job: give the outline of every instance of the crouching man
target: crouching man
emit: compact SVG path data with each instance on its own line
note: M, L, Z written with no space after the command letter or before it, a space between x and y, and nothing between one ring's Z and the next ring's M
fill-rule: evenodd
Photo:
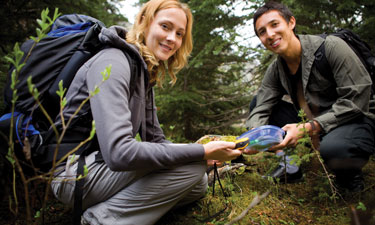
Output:
M327 166L336 176L337 185L350 191L360 191L364 189L362 174L362 168L368 162L370 155L375 152L375 117L374 113L369 111L371 92L371 78L360 60L347 44L341 39L330 35L326 39L313 35L295 35L296 20L288 8L280 3L268 2L254 13L254 28L257 35L265 47L278 55L277 59L270 65L265 75L247 121L246 125L250 129L267 124L279 125L287 134L281 143L272 147L278 156L284 155L282 148L295 146L299 138L300 128L297 124L300 120L297 115L298 109L303 109L310 121L304 125L311 136L317 137L320 146L319 151ZM267 176L283 179L286 171L287 178L290 182L300 179L302 175L300 168L290 163L290 159L286 157L286 166L282 159L280 166ZM315 53L324 42L325 53L333 74L333 78L328 77L329 73L321 74L314 65ZM281 100L284 95L290 95L293 105Z

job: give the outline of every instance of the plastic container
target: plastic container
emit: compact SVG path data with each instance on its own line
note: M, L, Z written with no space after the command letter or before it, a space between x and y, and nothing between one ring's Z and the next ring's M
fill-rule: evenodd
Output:
M269 147L278 144L283 140L285 133L285 131L280 128L276 126L270 125L264 125L251 130L244 133L240 135L237 139L248 137L249 139L249 145L245 148L247 149L251 149L259 151L267 151Z

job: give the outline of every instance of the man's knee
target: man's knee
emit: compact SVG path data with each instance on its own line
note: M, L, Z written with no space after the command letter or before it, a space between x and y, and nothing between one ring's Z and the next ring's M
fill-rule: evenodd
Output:
M367 162L370 156L374 151L374 139L373 122L364 117L357 120L334 129L323 137L320 146L320 153L326 164L332 169L361 169Z
M334 140L324 140L320 145L320 153L325 163L331 170L352 169L361 169L367 163L369 159L369 155L359 149L356 145L349 141L341 139L336 139Z

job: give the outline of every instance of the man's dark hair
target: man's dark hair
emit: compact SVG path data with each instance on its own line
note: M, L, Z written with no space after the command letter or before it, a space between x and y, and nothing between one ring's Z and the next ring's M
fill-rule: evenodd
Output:
M290 19L293 15L293 14L286 6L281 3L272 1L270 1L265 4L262 7L258 8L253 17L253 22L254 30L257 36L258 36L256 29L256 22L263 14L268 12L272 10L277 10L281 16L285 19L288 24L290 20ZM293 31L295 32L295 28Z

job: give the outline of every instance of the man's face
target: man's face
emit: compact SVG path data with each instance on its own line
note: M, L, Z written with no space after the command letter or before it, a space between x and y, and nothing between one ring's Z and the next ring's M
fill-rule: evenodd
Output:
M295 18L291 17L290 21L288 22L281 16L277 10L272 10L265 13L257 19L256 24L256 31L263 45L269 50L277 54L282 55L286 53L292 42L292 38L295 36L293 30L295 26Z

